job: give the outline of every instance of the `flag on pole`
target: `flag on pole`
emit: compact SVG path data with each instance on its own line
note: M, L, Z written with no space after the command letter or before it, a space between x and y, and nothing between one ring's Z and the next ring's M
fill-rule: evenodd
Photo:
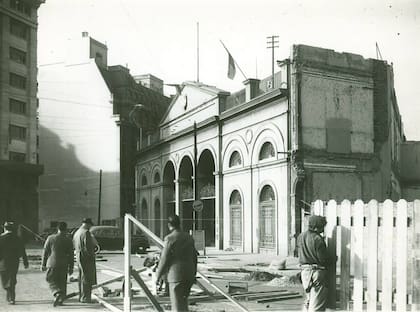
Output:
M228 71L227 75L229 79L234 79L236 72L235 62L233 58L229 52L228 50Z

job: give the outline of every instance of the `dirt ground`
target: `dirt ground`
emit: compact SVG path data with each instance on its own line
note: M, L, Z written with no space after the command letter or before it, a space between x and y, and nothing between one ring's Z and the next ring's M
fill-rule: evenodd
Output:
M281 259L272 255L250 254L240 254L232 252L215 250L207 250L207 256L199 257L199 270L220 288L227 292L237 286L238 291L261 292L286 291L290 293L297 294L298 298L288 299L265 303L258 303L250 297L248 301L245 295L237 300L250 311L292 311L301 310L303 299L302 287L295 277L298 272L296 258L286 258L286 270L278 270L269 266L273 259L277 265ZM45 280L45 273L39 271L41 249L36 247L27 250L30 257L30 268L26 270L21 267L18 277L16 306L8 305L4 299L5 293L0 291L0 311L8 312L19 311L55 311L60 310L95 311L110 311L98 303L88 305L79 303L75 297L66 301L64 306L53 308L52 303L52 298ZM237 306L216 294L214 298L204 297L200 288L194 285L190 299L190 311L205 312L239 311ZM98 283L108 280L123 272L123 252L102 252L97 259ZM123 296L119 293L122 287L122 282L116 282L105 286L107 288L95 291L98 296L104 295L104 289L111 293L102 298L106 301L123 310ZM132 303L132 311L154 311L135 281L133 281L133 288L135 292ZM132 264L135 269L143 267L144 260L156 251L152 249L148 254L132 256ZM141 274L142 278L149 287L155 284L149 270ZM166 310L170 310L169 297L158 297L159 301ZM77 291L77 282L68 282L68 293ZM206 282L202 281L209 290L214 291Z

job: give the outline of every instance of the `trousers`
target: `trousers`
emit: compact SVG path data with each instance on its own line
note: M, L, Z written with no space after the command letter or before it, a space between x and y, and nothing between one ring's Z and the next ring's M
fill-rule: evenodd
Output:
M188 312L188 298L193 282L191 281L181 281L179 282L169 282L169 291L172 311L181 312Z
M303 286L306 293L305 307L307 311L325 311L327 304L328 297L327 276L327 271L324 269L320 269L304 268L301 273L301 277Z
M91 301L92 284L90 280L89 280L84 277L84 272L79 266L79 277L78 281L79 291L79 300L82 302L87 302Z
M0 276L2 284L2 286L6 291L6 295L7 301L15 300L15 289L17 281L16 274L17 276L17 271L13 270L9 270L7 271L0 271Z
M50 267L52 268L48 268L46 275L46 280L48 283L53 296L55 296L58 294L66 296L67 284L67 268L65 267Z

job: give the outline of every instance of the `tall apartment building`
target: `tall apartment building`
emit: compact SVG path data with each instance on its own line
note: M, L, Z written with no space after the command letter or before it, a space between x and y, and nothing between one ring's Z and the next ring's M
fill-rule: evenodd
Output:
M37 111L38 107L37 100L37 10L44 0L0 0L0 7L0 224L7 220L12 220L23 224L37 231L38 219L38 179L44 169L38 162L38 140Z

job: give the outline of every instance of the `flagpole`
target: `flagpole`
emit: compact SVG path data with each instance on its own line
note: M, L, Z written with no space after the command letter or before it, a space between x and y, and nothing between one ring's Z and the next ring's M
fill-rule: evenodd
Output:
M238 64L234 58L232 57L233 60L235 64L238 68L243 76L244 76L245 80L247 80L248 79ZM219 40L225 49L228 53L228 54L232 55L231 54L228 49L227 49L225 45L222 41L223 40Z
M197 22L197 82L199 82L199 22Z

